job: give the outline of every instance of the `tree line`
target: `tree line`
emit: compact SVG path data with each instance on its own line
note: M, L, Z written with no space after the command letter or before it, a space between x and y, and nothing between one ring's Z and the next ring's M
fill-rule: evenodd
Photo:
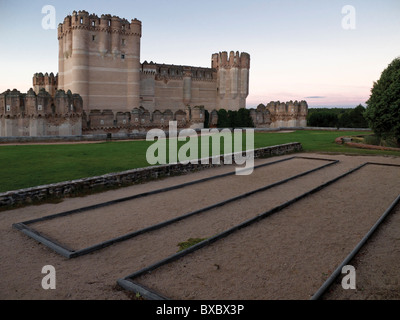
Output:
M368 128L369 126L368 122L364 115L367 109L361 104L354 108L310 108L307 118L307 125L310 127L323 127L346 128Z
M236 111L221 109L217 111L218 116L218 120L217 127L220 128L253 128L254 124L252 119L250 115L250 110L248 109L242 108ZM208 128L209 118L209 114L206 109L205 116L205 127Z
M369 99L366 101L367 107L365 108L361 105L357 106L354 110L332 109L326 110L310 109L308 117L308 126L315 126L343 127L358 128L368 127L372 129L377 138L389 141L394 141L400 148L400 57L396 57L383 71L379 79L373 85Z

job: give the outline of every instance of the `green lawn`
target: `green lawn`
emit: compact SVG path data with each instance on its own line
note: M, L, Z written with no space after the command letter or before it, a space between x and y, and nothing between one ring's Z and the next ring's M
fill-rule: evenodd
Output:
M148 166L146 159L146 151L153 142L141 141L131 141L127 142L110 142L90 144L42 145L0 146L0 192L2 192L46 184L93 176ZM357 149L335 144L334 139L339 136L365 134L361 132L298 131L291 133L255 133L255 148L293 142L301 142L305 152L323 152L365 154L387 155L400 156L400 152L386 151L378 151ZM185 143L181 141L180 146Z

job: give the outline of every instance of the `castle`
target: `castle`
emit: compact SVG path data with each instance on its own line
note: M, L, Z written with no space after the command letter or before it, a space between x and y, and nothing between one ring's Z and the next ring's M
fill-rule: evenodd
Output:
M211 68L163 64L145 61L140 63L140 55L142 24L136 19L130 21L109 15L98 16L84 11L73 11L58 27L59 57L58 75L37 73L33 77L33 88L25 95L16 90L3 92L0 96L0 136L65 135L79 135L87 133L126 132L145 131L153 127L167 128L169 121L177 121L180 128L203 128L206 110L210 113L209 126L217 126L217 109L236 110L246 107L246 99L249 93L250 54L243 52L222 52L211 55ZM272 102L263 108L252 109L251 114L254 124L258 127L305 126L308 107L305 101L288 103Z

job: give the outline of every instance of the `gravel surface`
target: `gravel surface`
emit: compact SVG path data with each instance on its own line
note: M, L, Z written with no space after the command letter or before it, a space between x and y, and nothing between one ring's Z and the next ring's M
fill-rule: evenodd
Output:
M369 229L400 192L400 168L376 166L371 165L278 213L192 254L158 269L149 276L137 280L166 296L178 299L308 299ZM367 161L382 162L400 164L400 158L383 157L307 154L295 154L301 156L340 159L339 163L271 189L186 219L163 228L74 259L67 259L11 227L15 223L186 182L231 171L234 167L226 166L83 197L67 199L60 203L26 207L0 213L1 262L0 299L131 299L131 295L116 284L117 280L178 252L178 243L189 239L210 237L295 197ZM75 215L30 225L35 229L76 250L171 218L326 164L320 160L295 159L258 169L250 176L233 176L208 182L161 194ZM385 271L364 273L367 268L379 260L379 265L370 267L374 270L383 265L399 262L399 248L386 246L378 241L378 235L393 244L399 242L400 221L393 218L386 226L390 226L393 234L381 232L367 245L368 251L360 255L362 261L357 263L357 293L344 292L341 287L326 297L333 299L362 299L368 297L382 298L395 297L391 290L398 291L399 273L395 267ZM44 276L41 272L44 265L53 265L56 270L56 290L44 290L40 284ZM368 296L367 291L376 287L367 283L380 283L378 277L387 284ZM287 156L256 160L256 164L275 161ZM391 280L385 282L383 274Z

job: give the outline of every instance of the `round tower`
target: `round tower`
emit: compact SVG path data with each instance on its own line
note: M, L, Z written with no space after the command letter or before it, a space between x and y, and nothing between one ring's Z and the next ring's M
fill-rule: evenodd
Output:
M121 52L120 41L120 33L121 27L122 25L119 17L115 16L114 15L111 19L110 23L111 37L111 51L115 58L119 56Z
M99 34L99 51L101 56L104 57L110 50L110 34L111 28L110 30L111 20L111 15L101 15L100 22L100 26L99 26L101 31Z
M231 51L228 58L228 53L225 51L218 54L212 54L212 66L217 72L217 109L236 110L246 107L246 99L249 93L249 79L250 57L249 53L242 52L242 53Z
M94 14L89 15L87 11L74 11L71 16L66 17L63 24L59 25L58 31L59 47L59 89L68 90L80 94L83 100L83 108L87 111L91 109L111 109L115 111L128 111L140 106L140 58L141 22L136 19L131 21L107 14L100 17Z
M129 23L125 23L122 27L122 47L124 51L124 56L126 61L128 74L127 81L127 110L131 110L136 107L140 107L140 71L141 67L140 58L141 43L142 27L141 21L134 19Z
M72 37L72 55L69 59L68 70L63 70L71 72L71 82L69 86L63 89L68 89L75 93L79 93L82 97L85 109L88 109L90 104L89 89L89 73L88 69L89 61L89 41L90 34L88 30L90 26L90 21L88 12L84 11L80 11L77 13L75 12L71 19Z

